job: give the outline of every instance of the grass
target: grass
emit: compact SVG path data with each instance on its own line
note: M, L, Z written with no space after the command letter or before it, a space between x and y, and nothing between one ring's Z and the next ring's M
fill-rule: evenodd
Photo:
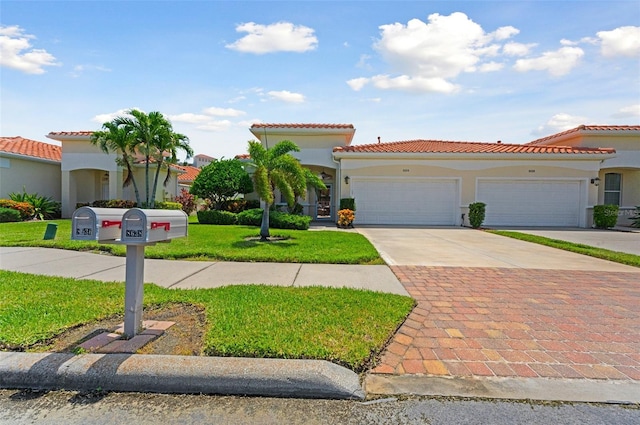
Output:
M161 243L145 248L145 258L206 260L217 261L275 262L304 263L357 264L384 264L377 251L365 237L357 233L332 231L306 231L271 229L271 235L285 237L282 241L262 243L254 239L260 235L257 227L204 225L193 222L189 224L188 237L171 240L170 244ZM71 229L71 220L53 220L58 226L55 240L42 240L48 222L0 223L0 246L25 246L57 248L71 250L94 250L105 251L120 256L125 256L125 246L105 244L89 241L70 241Z
M165 305L171 303L188 303L204 307L207 321L204 339L204 351L207 355L253 357L263 357L329 360L360 372L366 368L373 355L381 350L413 307L414 301L410 297L344 288L309 287L305 288L275 287L256 285L232 286L215 289L183 290L169 290L147 283L144 300L145 307ZM67 329L124 313L124 284L34 275L0 270L0 344L1 349L26 350L53 338Z
M512 231L494 230L487 230L487 232L499 235L556 248L610 261L632 266L636 267L640 267L640 256L632 254L608 250L606 249L580 244L534 235Z

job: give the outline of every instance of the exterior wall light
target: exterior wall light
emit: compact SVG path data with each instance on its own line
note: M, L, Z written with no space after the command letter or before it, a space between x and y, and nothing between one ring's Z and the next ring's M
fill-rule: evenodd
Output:
M349 176L345 176L344 178L345 184L347 184L348 186L350 179L350 177Z
M600 178L598 177L594 178L592 178L590 182L592 182L590 183L596 186L596 187L599 186L600 180Z

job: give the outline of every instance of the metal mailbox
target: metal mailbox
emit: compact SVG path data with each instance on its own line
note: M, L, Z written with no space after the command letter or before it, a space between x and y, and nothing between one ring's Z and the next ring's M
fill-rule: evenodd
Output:
M72 229L71 240L82 240L113 241L121 237L121 224L123 216L128 209L106 208L80 207L72 214Z
M121 230L120 243L127 244L149 243L167 241L176 238L187 236L188 222L188 217L182 210L163 210L133 208L125 212L122 218L122 226Z

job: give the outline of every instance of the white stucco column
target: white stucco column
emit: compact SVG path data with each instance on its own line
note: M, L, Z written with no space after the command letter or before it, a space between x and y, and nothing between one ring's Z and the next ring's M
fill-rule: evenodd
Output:
M71 218L77 202L77 189L75 176L72 171L67 171L62 171L61 188L62 211L61 212L62 218Z
M109 199L123 199L122 192L122 172L116 171L108 171L109 177Z

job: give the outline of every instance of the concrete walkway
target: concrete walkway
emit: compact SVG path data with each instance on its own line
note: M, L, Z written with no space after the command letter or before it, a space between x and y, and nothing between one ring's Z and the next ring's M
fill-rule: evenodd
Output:
M272 263L215 262L199 261L174 261L145 259L145 282L153 283L166 288L180 289L213 288L235 284L262 284L284 286L311 286L348 287L404 295L409 295L391 270L385 265L362 266L358 265ZM22 247L0 247L0 269L36 274L108 281L125 282L125 258L102 254L55 249Z

